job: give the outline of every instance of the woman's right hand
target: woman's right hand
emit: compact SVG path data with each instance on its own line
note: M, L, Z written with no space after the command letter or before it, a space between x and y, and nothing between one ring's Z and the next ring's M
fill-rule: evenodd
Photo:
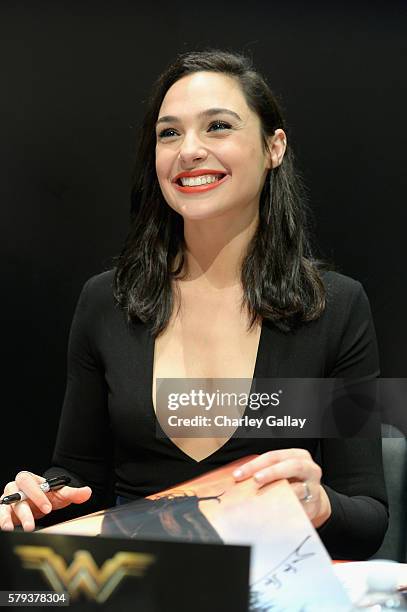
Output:
M91 489L87 486L76 488L68 486L64 486L59 489L52 490L46 494L42 491L38 485L44 482L45 478L39 475L26 471L21 471L16 475L15 480L10 482L5 486L3 494L1 498L21 490L27 495L27 500L14 503L9 505L5 504L0 504L0 530L12 531L14 527L21 524L25 531L33 531L35 527L35 520L41 518L52 511L64 508L72 503L79 504L87 501L90 497L92 493Z

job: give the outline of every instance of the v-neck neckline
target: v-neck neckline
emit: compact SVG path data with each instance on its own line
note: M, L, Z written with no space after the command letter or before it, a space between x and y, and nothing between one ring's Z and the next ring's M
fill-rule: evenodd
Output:
M151 333L151 328L147 323L146 330L148 337L148 375L149 405L149 409L151 412L154 423L154 435L159 424L154 407L152 396L154 369L155 347L155 338ZM260 378L264 376L264 356L265 354L264 345L266 333L267 322L262 320L256 355L254 370L249 392L251 393L255 384L256 378ZM212 459L218 453L222 451L231 441L235 439L235 433L221 446L215 451L206 457L199 461L191 457L180 448L167 436L163 433L163 439L181 456L187 461L194 465L202 464L208 460ZM248 407L247 405L244 414L247 414Z

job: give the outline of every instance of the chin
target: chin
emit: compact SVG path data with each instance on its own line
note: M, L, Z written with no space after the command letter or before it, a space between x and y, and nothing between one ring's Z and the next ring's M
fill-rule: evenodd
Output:
M209 219L213 219L221 216L228 212L229 209L222 207L223 208L212 206L205 206L189 203L180 207L177 207L176 211L183 217L184 221L196 221Z

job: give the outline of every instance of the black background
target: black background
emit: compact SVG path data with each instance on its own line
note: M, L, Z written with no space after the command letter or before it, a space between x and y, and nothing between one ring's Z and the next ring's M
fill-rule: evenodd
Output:
M299 167L305 179L315 220L315 235L322 255L335 262L338 270L361 281L370 298L378 335L383 377L406 377L407 341L405 263L406 224L405 111L407 106L405 73L407 5L402 2L262 2L206 3L164 2L15 2L0 3L0 136L2 236L2 368L1 483L11 479L18 469L40 472L49 465L65 386L66 346L72 314L83 283L90 276L104 270L119 251L127 231L130 179L137 129L152 82L178 52L212 47L248 52L282 101Z

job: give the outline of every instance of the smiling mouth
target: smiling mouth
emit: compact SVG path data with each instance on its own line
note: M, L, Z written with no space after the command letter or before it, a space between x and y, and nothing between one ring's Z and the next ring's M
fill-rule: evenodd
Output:
M182 177L176 180L173 184L176 189L184 193L197 193L210 190L215 188L222 184L229 176L223 172L218 174L202 175L194 177Z
M192 187L204 185L211 184L224 178L226 173L220 173L218 174L201 175L194 177L184 177L177 179L176 184L183 186L187 186Z

